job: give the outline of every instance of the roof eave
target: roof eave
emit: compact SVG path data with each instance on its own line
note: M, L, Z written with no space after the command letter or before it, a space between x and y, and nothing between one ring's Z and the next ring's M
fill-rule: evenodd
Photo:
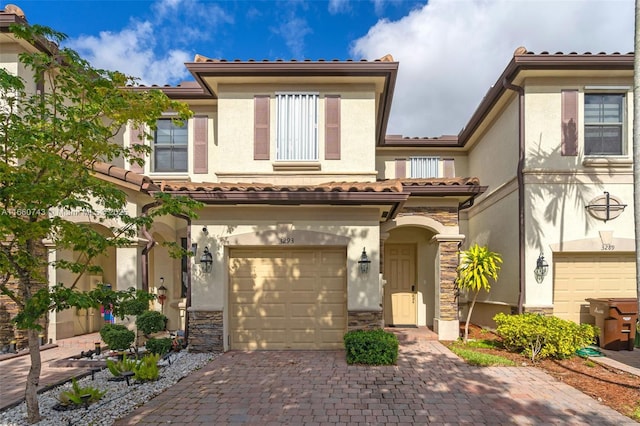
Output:
M519 72L526 70L541 70L545 69L554 70L568 69L573 70L585 70L589 69L598 70L633 69L634 54L616 54L610 55L600 54L596 55L586 54L564 54L560 55L538 54L515 54L494 85L489 90L466 125L458 135L458 146L463 147L500 98L507 90L504 86L504 82L512 83Z

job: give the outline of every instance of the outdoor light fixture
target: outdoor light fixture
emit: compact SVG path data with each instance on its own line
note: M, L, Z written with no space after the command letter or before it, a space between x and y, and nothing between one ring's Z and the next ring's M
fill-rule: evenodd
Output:
M163 311L165 301L167 298L167 288L163 285L164 283L164 278L162 277L160 278L161 286L157 288L158 299L160 304L161 304L161 311Z
M369 271L369 269L371 261L368 257L365 249L364 247L362 253L358 262L359 266L360 273L363 274L367 274Z
M543 252L541 252L536 262L536 267L534 270L534 274L537 282L541 284L548 272L549 266L547 262L546 262L542 253Z
M208 246L205 246L203 254L200 259L200 264L201 262L203 272L208 273L212 271L213 258L208 248Z
M206 226L204 226L202 230L202 231L204 234L208 234L208 230Z

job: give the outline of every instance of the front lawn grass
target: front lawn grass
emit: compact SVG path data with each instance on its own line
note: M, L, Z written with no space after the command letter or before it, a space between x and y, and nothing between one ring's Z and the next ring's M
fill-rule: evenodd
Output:
M509 359L499 356L476 351L468 345L458 344L452 344L449 349L464 360L469 364L479 366L515 366L516 364ZM479 342L472 342L477 344Z

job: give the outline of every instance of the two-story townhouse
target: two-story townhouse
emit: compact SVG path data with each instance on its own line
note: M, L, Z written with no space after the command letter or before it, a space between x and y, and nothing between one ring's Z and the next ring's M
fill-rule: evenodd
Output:
M631 106L632 55L533 54L519 49L459 135L434 138L406 138L385 134L399 64L389 56L376 61L223 61L199 56L185 65L196 80L173 87L136 87L129 90L160 89L170 97L187 102L195 114L183 127L173 123L171 110L160 118L152 140L141 140L140 129L129 128L116 138L123 144L148 143L153 150L142 167L122 161L94 166L95 173L127 190L129 212L144 215L157 192L191 197L204 203L197 220L169 216L142 230L136 245L112 250L96 260L104 273L83 278L80 289L105 281L117 288L167 289L166 300L154 307L169 316L169 328L186 330L192 350L337 348L348 329L386 325L433 327L442 340L457 339L461 306L455 284L459 248L478 242L504 255L500 281L477 307L473 321L489 325L495 312L520 310L552 313L578 321L586 321L584 298L635 295L631 149ZM104 323L98 311L68 311L50 315L49 336L54 339L96 330ZM6 9L1 15L4 68L19 67L16 54L23 48L6 31L8 23L23 19ZM175 241L194 252L194 257L175 260L156 242ZM68 273L49 269L49 285L73 279ZM48 253L51 261L76 254L51 248ZM80 214L67 220L90 221Z
M476 242L502 254L504 261L498 282L489 293L481 293L480 302L474 310L473 322L493 326L492 317L498 312L540 312L579 322L594 323L586 298L636 297L632 158L633 54L533 53L519 47L510 62L483 99L463 130L458 135L438 138L415 138L387 137L384 147L378 147L378 169L382 177L391 178L413 174L413 162L427 158L436 165L433 175L454 167L458 175L477 176L488 189L468 208L460 211L460 229L465 238L463 248Z

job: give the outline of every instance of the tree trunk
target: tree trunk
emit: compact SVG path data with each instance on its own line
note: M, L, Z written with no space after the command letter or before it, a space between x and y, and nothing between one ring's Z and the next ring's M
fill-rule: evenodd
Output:
M29 329L28 332L28 342L31 364L27 377L25 393L25 397L27 408L27 421L32 424L41 420L37 395L41 370L41 360L39 342L38 330Z
M476 302L477 297L480 291L476 291L473 298L471 306L469 308L465 325L465 329L464 340L465 344L468 340L468 334L470 321L473 309Z
M638 300L638 307L640 312L640 0L635 0L635 26L634 49L634 108L633 131L633 164L634 186L634 212L636 259L636 288Z

